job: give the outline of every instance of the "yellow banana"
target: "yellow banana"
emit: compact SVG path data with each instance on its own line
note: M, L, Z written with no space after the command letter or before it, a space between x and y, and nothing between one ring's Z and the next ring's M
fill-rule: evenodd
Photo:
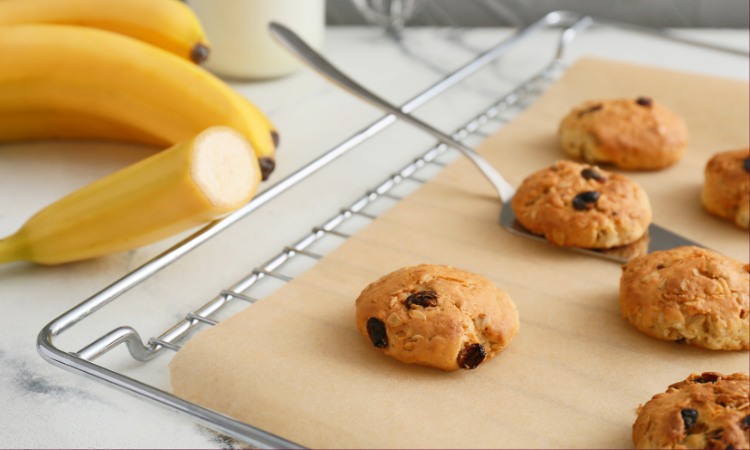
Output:
M178 0L1 0L0 5L0 26L9 25L44 23L77 25L102 29L126 35L162 48L179 56L199 63L204 61L209 55L209 47L205 33L197 17L189 7Z
M224 125L234 128L247 138L260 162L265 180L274 168L275 129L263 112L221 80L204 69L161 49L134 39L114 33L91 28L63 25L15 25L0 28L0 118L10 120L0 120L0 142L60 138L108 139L164 146L172 145L190 138L209 126Z
M48 139L53 138L69 138L74 139L84 137L88 139L115 141L134 142L162 148L170 147L170 143L143 130L130 126L126 123L118 122L99 116L84 113L70 112L64 113L45 111L34 111L30 112L16 112L8 114L0 113L0 139L7 142L28 140L32 138Z
M90 258L136 248L162 239L218 218L240 207L252 198L261 179L260 168L249 144L240 134L228 127L211 127L189 140L178 144L81 188L43 209L32 217L14 234L0 241L0 263L18 260L28 260L43 264L58 264Z

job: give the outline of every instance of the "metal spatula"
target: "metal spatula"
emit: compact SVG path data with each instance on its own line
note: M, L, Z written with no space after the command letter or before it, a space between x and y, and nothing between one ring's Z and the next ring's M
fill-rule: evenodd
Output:
M312 48L291 30L278 23L270 23L270 31L273 37L310 67L337 85L386 112L395 116L425 131L443 143L458 150L474 164L494 187L502 200L502 208L500 216L500 224L507 230L524 237L545 242L549 242L542 237L531 233L519 224L511 207L510 202L516 191L494 167L473 149L455 140L451 137L405 112L369 91L340 71ZM623 263L638 255L681 246L698 244L654 224L650 224L647 235L642 240L628 246L613 249L599 250L570 247L560 247Z

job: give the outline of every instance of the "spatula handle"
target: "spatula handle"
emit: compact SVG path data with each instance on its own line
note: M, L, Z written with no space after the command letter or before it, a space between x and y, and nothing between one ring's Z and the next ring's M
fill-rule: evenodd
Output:
M508 201L515 193L514 189L493 166L473 149L457 141L451 137L428 124L403 111L370 91L343 73L329 62L292 31L281 24L271 23L269 27L272 36L310 67L336 84L358 97L383 110L419 128L433 136L441 142L458 150L474 164L490 182L496 190L503 202Z

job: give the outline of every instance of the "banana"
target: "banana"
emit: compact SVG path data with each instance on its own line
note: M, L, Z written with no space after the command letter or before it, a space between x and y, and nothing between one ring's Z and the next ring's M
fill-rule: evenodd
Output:
M217 77L200 67L152 45L111 32L77 26L36 24L0 27L0 119L0 142L59 138L108 139L165 147L188 139L210 126L225 125L236 129L250 142L263 170L264 180L274 168L274 153L278 134L266 115L252 103Z
M126 35L162 48L179 56L200 64L209 56L209 45L204 31L197 17L189 7L179 0L1 0L0 5L0 26L9 25L42 23L75 25L98 28Z
M32 217L14 234L0 241L0 263L22 260L28 260L47 265L59 264L91 258L141 247L218 218L244 205L255 193L261 179L260 168L249 144L240 134L230 128L220 126L209 128L191 139L173 146L79 189L44 208Z
M32 137L46 138L75 139L83 137L94 140L133 142L160 148L170 147L171 143L161 138L122 122L118 122L102 117L85 113L69 112L64 114L46 111L35 111L33 112L18 112L7 114L0 113L0 134L3 140L8 142L28 140Z

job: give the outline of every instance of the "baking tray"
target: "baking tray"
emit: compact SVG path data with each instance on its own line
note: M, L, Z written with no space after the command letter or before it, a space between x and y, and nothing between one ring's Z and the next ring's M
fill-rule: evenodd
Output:
M45 360L71 371L85 375L190 416L203 425L261 448L298 447L296 443L175 397L152 381L140 379L138 367L144 364L154 364L159 355L178 350L184 341L201 328L214 325L229 311L254 303L270 293L267 281L290 282L294 277L284 270L304 259L303 266L322 258L325 252L318 250L336 246L335 242L347 239L357 229L376 217L373 212L399 201L407 184L419 185L455 155L442 145L434 145L416 159L387 176L385 180L317 226L300 239L285 247L273 258L257 265L245 276L225 288L218 288L215 296L202 305L186 313L180 312L178 321L162 333L144 340L137 327L130 325L118 326L83 344L64 342L63 335L77 327L83 321L137 286L142 287L158 273L241 220L252 220L252 213L339 158L385 130L397 121L390 115L381 118L259 194L243 208L223 219L212 223L139 267L53 320L40 331L37 341L38 350ZM516 85L452 133L456 139L463 140L482 134L487 127L496 128L519 113L564 72L569 48L577 36L594 27L613 27L659 39L664 39L717 52L747 57L747 52L685 39L666 31L619 23L565 11L548 14L472 60L404 104L403 111L412 112L506 56L536 34L549 29L560 30L551 52L552 56L539 70ZM126 345L130 358L129 362L116 361L123 355L111 351ZM96 319L85 322L90 328Z

